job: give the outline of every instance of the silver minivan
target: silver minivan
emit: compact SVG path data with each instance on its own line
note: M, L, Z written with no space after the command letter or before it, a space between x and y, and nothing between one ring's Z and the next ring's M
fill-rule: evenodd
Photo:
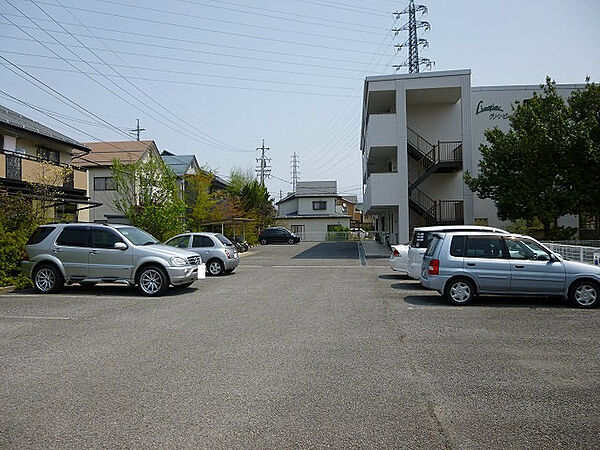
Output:
M435 233L466 231L471 232L478 232L480 231L498 233L507 233L507 231L497 228L485 226L471 225L441 225L439 226L418 227L413 230L411 242L408 245L406 262L407 266L406 273L412 278L418 280L420 279L423 257ZM400 267L393 270L402 270ZM394 255L389 259L392 260Z
M566 260L531 237L515 234L502 234L463 232L454 233L435 233L423 259L420 281L424 287L435 290L446 298L450 303L460 305L468 304L478 294L502 294L548 296L559 296L569 300L573 306L581 308L592 308L597 306L600 299L600 267Z
M127 225L72 223L74 224L51 224L38 227L26 244L26 258L22 263L22 270L32 278L35 289L42 293L55 293L65 284L79 283L83 286L92 286L100 282L125 282L131 285L137 285L144 295L157 296L165 293L169 285L188 288L198 277L198 267L202 260L195 253L181 249L161 245L158 240L146 232L135 227Z
M232 242L226 237L220 233L198 232L177 235L165 242L165 245L189 250L199 255L206 266L206 272L213 276L217 276L233 272L235 268L239 265L239 255Z

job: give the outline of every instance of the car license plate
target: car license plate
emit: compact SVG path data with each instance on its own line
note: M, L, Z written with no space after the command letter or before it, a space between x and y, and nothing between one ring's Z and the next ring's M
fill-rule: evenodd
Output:
M198 267L197 278L200 279L205 279L206 277L206 265L202 263Z

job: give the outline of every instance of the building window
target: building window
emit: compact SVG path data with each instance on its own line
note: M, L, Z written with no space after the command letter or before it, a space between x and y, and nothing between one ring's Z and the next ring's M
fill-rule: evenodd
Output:
M60 153L56 150L49 149L44 147L38 147L37 152L37 157L42 160L51 162L56 164L60 163Z
M327 208L327 202L325 201L314 201L312 202L313 208L313 210L326 210Z
M94 190L97 191L106 191L115 190L113 179L113 177L94 177Z

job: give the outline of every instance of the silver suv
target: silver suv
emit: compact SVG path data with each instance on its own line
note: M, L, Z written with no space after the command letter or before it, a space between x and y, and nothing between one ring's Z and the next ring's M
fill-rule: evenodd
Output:
M206 266L206 270L210 275L217 276L232 272L239 264L239 256L232 242L222 234L205 232L197 232L182 234L174 237L165 242L165 245L189 250L199 255Z
M446 298L450 303L462 305L470 303L477 294L506 294L548 296L560 296L568 300L573 306L581 308L592 308L598 306L600 299L600 267L566 260L531 237L514 234L503 234L456 232L458 233L439 233L434 236L424 256L420 281L424 287L436 290Z
M163 245L148 233L132 226L124 225L94 224L51 224L38 227L26 244L27 259L21 263L23 271L32 278L35 289L43 293L54 293L61 289L64 284L79 283L83 286L92 286L100 282L126 282L130 285L137 285L144 295L153 296L162 295L170 285L188 288L198 277L198 265L202 262L196 253Z

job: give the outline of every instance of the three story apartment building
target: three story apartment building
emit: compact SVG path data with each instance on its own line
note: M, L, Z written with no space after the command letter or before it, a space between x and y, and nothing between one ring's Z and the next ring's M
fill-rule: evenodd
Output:
M364 88L361 141L364 193L364 213L374 215L376 230L388 237L391 243L408 242L410 231L417 226L443 224L476 224L502 227L506 225L498 217L494 204L473 194L464 182L464 172L477 173L480 159L479 145L485 142L484 130L495 127L508 131L512 103L532 98L533 91L541 92L540 87L523 85L513 86L471 87L471 70L454 70L411 74L401 74L366 77ZM584 85L558 85L558 91L565 96ZM577 217L563 217L560 224L577 226Z

